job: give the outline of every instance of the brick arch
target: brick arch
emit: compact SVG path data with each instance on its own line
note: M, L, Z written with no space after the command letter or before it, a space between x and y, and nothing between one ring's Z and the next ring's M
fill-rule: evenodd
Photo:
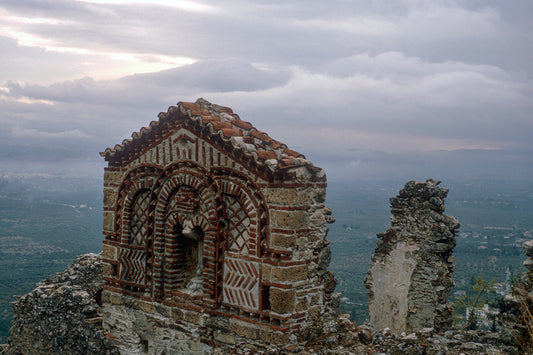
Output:
M212 249L216 247L217 239L217 231L216 226L220 199L215 185L203 168L188 164L177 164L167 169L161 176L156 188L158 200L155 207L154 222L153 273L154 283L152 289L152 295L154 299L172 298L172 293L176 288L174 284L179 284L179 273L174 268L180 266L180 235L175 226L182 227L186 222L202 230L204 245ZM203 257L205 266L204 277L204 288L207 293L207 297L217 297L212 290L219 281L216 270L211 270L216 258L216 254L208 253L204 247Z
M261 265L259 259L262 253L262 245L268 234L267 221L267 209L265 201L258 188L244 176L234 171L219 169L215 179L222 197L223 217L227 221L224 231L224 238L225 246L221 264L223 279L221 287L221 302L224 306L235 307L253 313L263 310L264 306L262 300Z
M129 220L133 201L137 194L141 189L145 189L153 191L156 182L163 169L157 165L147 164L135 168L126 173L119 188L115 206L114 234L114 238L122 242L130 231L125 231L126 235L124 236L123 226L129 225Z
M117 274L119 283L131 292L138 292L143 293L150 285L151 281L147 274L147 270L150 266L153 223L153 209L155 201L155 196L153 189L157 181L161 168L149 165L136 168L127 173L120 187L115 208L115 237L120 242L118 250L118 263Z
M262 251L267 243L269 237L268 222L268 208L264 197L261 193L259 188L257 187L245 176L232 170L218 169L214 178L222 197L225 195L235 196L243 208L247 213L251 220L251 234L253 234L253 238L252 242L254 246L249 254L257 256L262 256ZM227 217L228 210L224 205L224 217Z

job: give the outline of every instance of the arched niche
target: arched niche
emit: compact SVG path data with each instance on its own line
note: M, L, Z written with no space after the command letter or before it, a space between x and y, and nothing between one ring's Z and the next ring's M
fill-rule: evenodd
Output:
M155 207L156 196L154 189L160 172L159 168L151 166L141 166L127 173L119 189L115 210L115 238L119 243L118 254L117 277L119 283L130 292L137 293L143 293L150 289L151 281L150 273L151 267L150 261L151 257L153 222L153 211Z
M218 205L217 191L206 173L189 166L176 166L165 173L165 177L160 180L158 189L159 193L154 215L154 245L153 252L154 256L153 273L154 280L153 291L153 297L160 300L173 298L175 292L187 290L187 286L192 279L196 278L195 292L205 297L215 298L215 285L220 282L217 271L214 267L217 254L210 251L217 248L217 230L216 226ZM198 267L195 276L190 268L194 258L185 255L186 250L199 253L197 260L201 260L201 271Z

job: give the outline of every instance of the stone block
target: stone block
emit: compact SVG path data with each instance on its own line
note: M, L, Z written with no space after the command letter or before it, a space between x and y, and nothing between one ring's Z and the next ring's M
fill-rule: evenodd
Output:
M235 337L232 336L226 333L218 331L215 331L213 334L214 338L216 341L231 345L234 345L236 342Z
M104 182L107 183L121 183L123 178L123 174L122 172L106 171L104 173Z
M304 228L308 226L309 222L309 218L307 213L303 211L271 211L271 221L279 228L291 229L295 229Z
M268 344L273 344L279 346L283 346L288 344L289 340L289 334L287 333L280 332L267 329L260 329L259 332L259 336L261 340Z
M162 304L156 303L154 303L155 312L167 318L169 318L171 317L172 309L168 306Z
M122 299L121 295L116 293L105 290L103 290L102 295L102 302L116 305L121 305L122 303Z
M103 215L103 230L107 232L113 232L114 226L114 213L112 212L104 212Z
M262 279L265 281L270 281L271 279L271 274L272 266L269 264L262 263Z
M258 338L258 334L259 328L255 325L239 321L234 319L230 319L231 331L235 334L241 337L254 340Z
M271 189L268 191L267 200L269 203L287 205L293 205L297 202L298 195L296 190L291 188L285 188L283 189Z
M104 244L102 247L102 256L104 259L117 260L117 249L116 247Z
M296 305L295 311L298 312L304 311L308 309L308 302L307 298L301 298Z
M315 293L311 298L310 304L314 305L317 304L321 303L321 294L319 293Z
M147 313L153 314L155 311L154 304L151 302L150 302L139 300L138 305L138 309Z
M111 264L107 263L103 263L102 266L102 275L105 276L111 277L115 277L117 276L116 274L115 267Z
M276 248L286 248L284 249L293 248L296 244L296 236L294 235L286 235L274 233L270 236L270 241L271 247Z
M275 282L298 281L306 280L308 277L308 269L307 265L298 265L296 266L283 267L277 266L272 268L272 281Z
M113 207L115 204L117 197L118 193L114 190L109 188L105 188L104 190L103 205L105 207Z
M311 199L308 193L308 190L304 190L306 191L300 191L298 194L298 202L301 204L309 204L311 201Z
M270 301L270 307L272 311L280 314L289 313L293 312L295 307L295 302L296 294L294 290L285 290L272 287L270 289L269 303Z
M230 318L226 317L218 316L214 317L211 317L207 319L207 326L211 328L216 330L220 330L224 332L229 332L231 329Z
M182 318L184 321L198 325L200 325L202 316L201 313L196 312L192 311L183 311Z

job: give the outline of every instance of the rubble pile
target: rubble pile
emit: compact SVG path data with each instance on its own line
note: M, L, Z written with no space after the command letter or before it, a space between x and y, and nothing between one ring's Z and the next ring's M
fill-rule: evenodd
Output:
M110 350L102 328L102 323L100 299L102 288L102 267L101 256L96 254L86 254L76 258L75 262L63 272L57 274L49 279L39 282L34 290L19 298L13 305L14 314L8 348L5 354L94 354L114 354Z
M492 332L484 330L461 330L457 329L442 331L438 331L433 328L424 328L415 332L395 334L390 328L379 330L374 330L368 325L357 326L347 318L340 316L330 325L330 329L324 328L324 336L313 343L302 344L301 346L281 353L288 354L311 355L323 354L358 355L367 354L390 355L473 355L505 355L517 354L514 338L505 332Z

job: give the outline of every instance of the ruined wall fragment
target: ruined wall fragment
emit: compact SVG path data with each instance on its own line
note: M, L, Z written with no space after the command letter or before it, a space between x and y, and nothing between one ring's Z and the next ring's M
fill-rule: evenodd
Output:
M438 187L440 182L430 179L425 182L409 181L396 197L390 199L392 216L390 229L377 235L378 241L365 282L369 295L369 309L370 321L373 327L379 329L387 327L396 332L410 331L430 327L438 329L451 325L451 313L453 306L447 302L451 287L454 285L452 277L454 259L451 253L456 243L455 237L459 224L456 218L444 214L444 200L448 193L448 189Z

